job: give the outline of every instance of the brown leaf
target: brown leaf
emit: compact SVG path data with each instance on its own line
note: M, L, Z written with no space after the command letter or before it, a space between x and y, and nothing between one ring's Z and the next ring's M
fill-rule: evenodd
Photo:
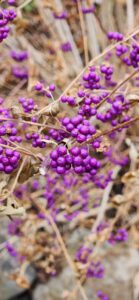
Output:
M128 181L136 177L136 173L134 172L127 172L122 178L122 183L126 184Z
M30 160L28 160L21 173L18 180L19 183L24 183L26 181L35 174L37 174L38 170L38 164L34 164L31 162L31 158Z

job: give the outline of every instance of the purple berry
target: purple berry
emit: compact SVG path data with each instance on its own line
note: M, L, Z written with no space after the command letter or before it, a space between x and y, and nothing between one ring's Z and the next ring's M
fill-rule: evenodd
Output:
M4 170L6 174L10 174L13 170L13 167L9 165L5 167Z
M80 148L75 146L76 147L74 147L70 149L70 153L74 156L78 156L80 153Z

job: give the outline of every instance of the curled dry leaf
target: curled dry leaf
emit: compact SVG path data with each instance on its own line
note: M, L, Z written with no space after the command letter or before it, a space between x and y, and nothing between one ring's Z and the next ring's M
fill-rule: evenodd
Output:
M127 201L127 198L122 195L118 194L120 195L116 195L112 198L112 202L118 205L119 205Z
M124 175L122 178L122 183L126 184L127 183L131 180L136 178L136 172L128 172L125 174Z
M16 215L20 216L19 215L23 216L25 213L25 208L21 207L17 208L13 208L12 206L4 206L0 207L0 216L5 216L5 215L9 216L12 215L16 216Z
M11 108L13 115L14 118L19 118L19 115L21 115L21 109L19 108L20 107L15 105L11 107Z
M52 104L47 107L46 106L45 115L50 116L48 115L52 116L55 116L59 113L60 107L58 102L53 103L55 102L52 103Z
M19 177L18 181L19 183L23 183L25 182L31 177L38 173L39 167L38 169L38 164L33 164L30 158L26 163L26 164L23 169Z

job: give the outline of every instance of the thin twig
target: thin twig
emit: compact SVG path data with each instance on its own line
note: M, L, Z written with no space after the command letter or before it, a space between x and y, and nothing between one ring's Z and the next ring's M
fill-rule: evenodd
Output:
M77 0L77 4L79 13L80 22L82 34L84 48L85 64L86 65L87 65L89 60L88 53L88 43L86 34L85 25L84 19L82 11L81 2L81 0Z
M18 170L18 171L13 184L8 194L8 196L14 192L16 185L18 181L18 179L21 173L26 161L27 157L26 156L24 157L19 169Z
M35 203L38 208L45 216L49 221L55 233L60 246L66 259L68 263L68 264L73 271L75 275L76 279L78 276L78 275L75 264L73 262L67 250L64 242L60 232L56 224L51 216L47 211L45 208L40 205L35 201ZM82 297L84 300L88 300L88 299L80 281L80 280L77 279L77 281L78 287L82 296Z
M51 126L46 124L43 124L35 122L28 121L20 119L19 121L19 119L5 118L0 118L0 121L16 121L14 122L18 121L18 123L22 123L31 125L46 128L46 127L50 128L54 128L57 129L57 127L52 124Z
M127 10L127 22L128 30L133 30L134 26L134 7L133 0L126 0Z
M130 120L120 124L109 130L104 131L98 134L96 134L95 139L105 135L108 135L119 129L129 125L137 121L139 121L139 116L136 117L131 119Z
M107 186L104 192L100 208L98 214L97 218L96 219L94 224L93 225L91 232L94 233L95 233L97 228L103 219L104 217L105 212L109 198L110 193L112 189L114 183L114 179L116 178L118 173L120 169L120 166L116 166L116 167L113 172L112 179L113 179Z

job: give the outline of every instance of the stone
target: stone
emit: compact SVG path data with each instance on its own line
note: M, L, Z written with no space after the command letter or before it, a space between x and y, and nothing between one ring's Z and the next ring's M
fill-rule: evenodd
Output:
M18 263L15 258L12 258L7 252L7 251L2 249L1 244L2 246L4 242L9 240L9 237L7 233L7 229L8 221L9 223L8 217L4 217L0 219L0 244L1 242L0 249L1 250L0 257L0 300L9 300L9 299L22 293L25 289L19 287L14 281L9 278L9 275L13 272L19 267ZM30 283L31 284L35 278L35 272L33 268L28 266L26 274L28 279Z
M120 246L118 254L116 254L116 247L112 254L104 256L105 275L104 279L88 279L85 285L85 289L88 300L97 300L96 294L98 290L102 290L104 294L108 295L110 300L115 300L119 299L128 300L133 300L133 282L135 274L139 271L139 253L136 249L124 247ZM45 300L43 299L51 300L55 300L64 299L63 295L67 293L67 291L72 291L76 285L76 281L72 272L69 267L65 267L63 271L56 277L51 279L44 284L39 284L35 289L33 295L33 300ZM78 294L78 300L82 300L82 296ZM104 250L108 252L108 249Z
M57 300L62 299L62 295L66 290L71 292L75 284L74 275L72 271L71 271L69 267L66 267L61 273L58 277L54 277L44 284L39 284L34 291L34 293L33 300L42 300L46 299L53 300Z

